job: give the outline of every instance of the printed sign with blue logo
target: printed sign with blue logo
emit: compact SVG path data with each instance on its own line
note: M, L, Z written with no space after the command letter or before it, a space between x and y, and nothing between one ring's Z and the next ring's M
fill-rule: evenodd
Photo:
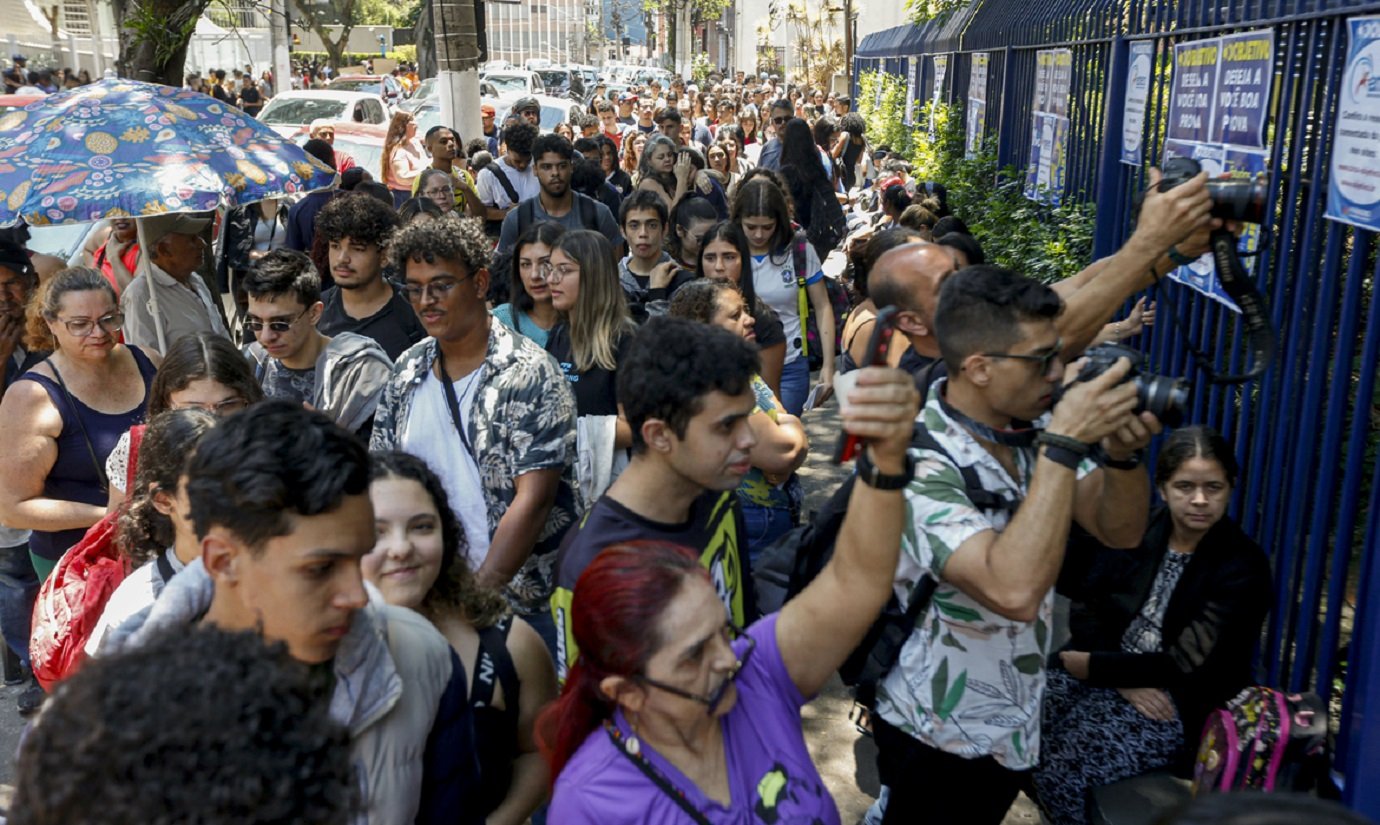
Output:
M1024 194L1027 198L1044 203L1057 205L1061 200L1066 182L1067 146L1069 131L1069 111L1072 68L1072 52L1068 48L1036 51L1036 80L1033 107L1030 157Z
M1151 41L1137 41L1129 44L1129 64L1124 105L1121 162L1136 166L1141 166L1144 141L1144 124L1150 84L1154 66L1155 43Z
M1333 142L1326 217L1374 231L1380 231L1380 16L1350 18L1348 57L1338 98L1336 123Z
M965 157L971 158L975 157L980 148L985 128L985 115L987 96L989 57L988 52L978 52L971 55L969 84L968 110L966 114L965 145Z

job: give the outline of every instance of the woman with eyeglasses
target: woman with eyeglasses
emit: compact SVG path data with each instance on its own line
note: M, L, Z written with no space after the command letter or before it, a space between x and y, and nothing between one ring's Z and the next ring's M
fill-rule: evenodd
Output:
M158 369L149 391L147 419L151 420L165 411L199 409L220 417L239 412L265 397L246 356L224 337L211 333L199 333L181 337L173 343ZM130 446L129 431L122 435L106 461L106 474L109 481L108 509L116 509L125 499L125 486Z
M441 211L443 215L455 210L454 180L451 173L436 168L427 168L421 172L418 194L432 201Z
M627 449L632 445L632 431L620 412L617 395L618 365L636 329L625 298L611 245L603 235L586 229L565 232L552 244L546 278L553 306L561 320L547 341L546 348L561 366L574 392L577 411L577 476L585 501L594 502L627 464Z
M30 352L47 351L53 354L14 380L0 403L0 419L6 423L6 437L0 451L0 522L13 529L31 529L30 552L39 580L45 579L65 552L105 514L109 492L104 463L122 434L144 418L159 356L120 343L117 334L125 322L112 287L98 270L80 267L61 270L41 287L27 309L25 345Z
M578 652L560 698L537 719L537 737L556 777L549 823L641 823L840 822L839 812L806 748L800 713L859 642L891 594L905 514L902 487L915 468L905 453L920 398L909 378L899 371L871 367L851 394L843 428L870 441L865 454L877 473L865 470L854 487L831 561L800 594L744 630L733 627L708 573L693 550L664 542L617 543L602 550L576 581L568 620Z
M566 231L563 226L553 221L541 221L530 225L517 240L512 257L513 270L509 277L511 301L495 307L490 314L504 325L545 348L551 331L559 321L559 313L552 303L551 291L547 281L552 247Z

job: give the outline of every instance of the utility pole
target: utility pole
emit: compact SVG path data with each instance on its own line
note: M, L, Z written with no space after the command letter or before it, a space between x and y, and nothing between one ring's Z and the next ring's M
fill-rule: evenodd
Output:
M273 75L273 91L275 95L282 91L292 90L292 73L290 53L291 35L291 20L287 9L286 0L271 0L270 6L269 23L272 71Z
M430 0L432 4L442 123L456 131L462 145L465 140L481 135L479 88L479 49L474 0Z

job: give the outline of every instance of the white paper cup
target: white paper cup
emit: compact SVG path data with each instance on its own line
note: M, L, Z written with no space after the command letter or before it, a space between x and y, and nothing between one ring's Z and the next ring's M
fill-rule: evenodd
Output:
M833 385L833 390L839 406L840 414L845 415L852 411L848 396L857 383L859 375L858 369L834 376Z

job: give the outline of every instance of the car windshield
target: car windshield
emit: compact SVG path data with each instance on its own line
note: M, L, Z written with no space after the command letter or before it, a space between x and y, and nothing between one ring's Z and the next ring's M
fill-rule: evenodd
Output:
M259 118L261 122L272 124L306 124L319 118L334 120L348 119L345 113L350 101L322 98L295 98L279 97L270 101L260 114Z
M537 72L547 90L568 91L570 84L570 76L568 72L560 70L549 70Z
M64 224L33 227L29 228L30 239L26 245L29 251L56 256L66 261L76 252L85 239L92 226L86 223L79 224Z
M436 93L436 78L429 78L421 83L412 97L419 99L424 99L433 95Z
M335 81L330 84L331 89L342 91L355 91L382 95L383 91L383 82L361 79L345 79Z
M514 75L489 75L483 79L494 86L499 94L510 93L520 93L529 91L528 80L522 76Z

